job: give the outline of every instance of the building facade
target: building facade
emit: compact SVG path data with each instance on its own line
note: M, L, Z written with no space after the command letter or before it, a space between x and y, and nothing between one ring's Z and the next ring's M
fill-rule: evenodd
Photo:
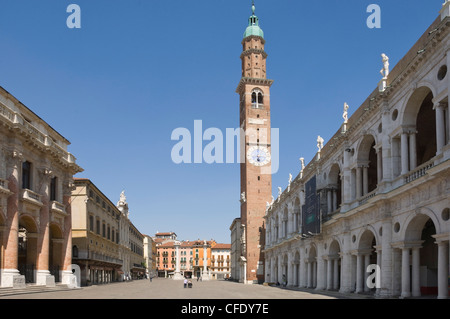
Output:
M148 235L144 235L144 256L146 268L147 268L146 273L147 277L152 277L152 278L157 276L157 250L155 241L149 236Z
M70 196L73 185L73 175L83 170L76 164L76 159L68 150L69 142L48 124L4 89L0 87L0 252L0 287L20 287L28 283L40 285L53 286L57 283L77 284L71 268L72 245L71 228L71 209Z
M116 206L121 213L119 232L119 258L123 260L122 275L122 280L141 279L145 277L146 271L144 255L144 237L134 225L130 218L130 212L124 190L121 194Z
M367 293L382 297L417 297L423 295L433 295L439 298L448 298L449 289L450 189L450 114L448 106L450 78L446 71L450 61L450 3L446 2L442 7L441 14L390 72L385 55L382 76L379 85L351 117L347 118L348 105L344 104L344 121L339 123L337 132L324 146L319 137L317 156L301 169L299 174L268 208L265 218L267 227L265 253L266 283L282 283L284 277L288 286L305 287L321 290L335 290L345 293Z
M241 263L241 239L242 233L241 228L242 230L241 222L240 218L235 218L232 223L230 227L231 237L230 260L230 279L234 281L243 283L244 279L241 275L241 267L244 263Z
M211 271L211 279L218 280L229 279L231 274L231 244L225 244L217 243L211 247L211 261L210 265Z
M115 205L88 179L77 178L75 181L75 188L72 194L72 241L73 245L72 254L73 263L80 267L80 278L82 287L94 284L101 284L119 281L123 273L122 269L123 263L119 255L119 234L121 213Z

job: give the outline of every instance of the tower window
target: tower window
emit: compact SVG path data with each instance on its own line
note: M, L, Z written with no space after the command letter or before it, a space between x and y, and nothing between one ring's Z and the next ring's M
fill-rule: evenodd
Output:
M255 89L252 93L252 108L262 108L264 100L262 91L258 89Z

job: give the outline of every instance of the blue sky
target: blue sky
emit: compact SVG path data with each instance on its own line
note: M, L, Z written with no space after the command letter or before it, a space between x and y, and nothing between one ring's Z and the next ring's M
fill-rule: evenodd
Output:
M251 14L251 0L205 1L107 0L3 0L0 15L0 85L35 112L72 143L69 148L85 171L76 177L90 178L115 204L122 190L126 192L133 222L142 233L152 235L157 231L175 231L181 239L214 239L220 242L230 242L229 225L239 215L240 173L239 164L174 164L171 159L171 151L176 142L171 140L171 131L182 126L193 131L194 120L203 120L203 129L214 127L224 130L239 127L238 96L235 92L241 73L241 40ZM274 195L278 186L286 188L290 172L295 178L300 168L299 156L309 161L315 156L317 135L321 135L326 141L340 128L344 101L350 105L350 116L376 87L380 78L381 52L390 56L391 69L398 62L438 16L443 0L376 0L318 1L256 0L256 14L265 33L268 77L275 81L271 90L271 107L272 127L280 129L280 169L272 178ZM81 7L81 29L70 29L66 27L67 7L72 2ZM381 29L369 29L366 24L368 5L373 3L381 6Z

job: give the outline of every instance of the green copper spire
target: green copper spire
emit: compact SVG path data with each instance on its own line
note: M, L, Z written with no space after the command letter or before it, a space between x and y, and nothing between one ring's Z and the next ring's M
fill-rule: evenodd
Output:
M250 16L249 20L249 24L245 32L243 37L246 38L250 36L258 36L264 38L264 34L263 30L259 27L259 20L257 16L255 14L255 5L253 0L252 3L252 16Z

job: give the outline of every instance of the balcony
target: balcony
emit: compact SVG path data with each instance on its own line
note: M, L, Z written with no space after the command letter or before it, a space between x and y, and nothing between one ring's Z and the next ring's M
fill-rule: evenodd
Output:
M11 194L11 193L8 188L8 181L3 179L0 179L0 195L7 195Z
M409 183L425 175L428 170L434 167L434 157L432 160L425 163L421 165L415 169L405 174L404 179L405 184Z
M41 195L32 191L28 189L22 189L21 192L20 197L22 200L39 208L43 206L42 200L41 199Z
M61 215L63 217L68 216L68 215L65 210L65 206L62 204L56 201L52 201L51 204L51 212L57 214Z

